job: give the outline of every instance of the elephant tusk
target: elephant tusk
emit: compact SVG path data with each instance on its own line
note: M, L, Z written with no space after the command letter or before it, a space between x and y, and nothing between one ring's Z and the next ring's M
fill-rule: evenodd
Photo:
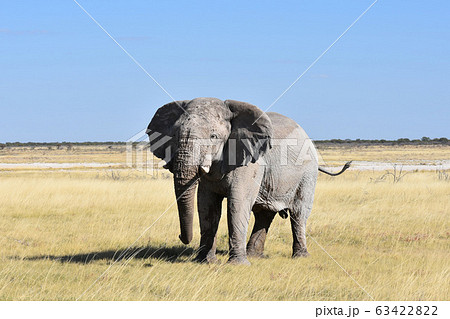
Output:
M207 172L208 174L210 170L210 166L202 166L200 167L203 172L207 174Z

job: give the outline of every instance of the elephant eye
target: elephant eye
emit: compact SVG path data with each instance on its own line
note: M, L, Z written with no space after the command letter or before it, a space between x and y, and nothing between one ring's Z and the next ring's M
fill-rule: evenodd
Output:
M210 137L212 139L218 139L218 135L216 133L212 133Z

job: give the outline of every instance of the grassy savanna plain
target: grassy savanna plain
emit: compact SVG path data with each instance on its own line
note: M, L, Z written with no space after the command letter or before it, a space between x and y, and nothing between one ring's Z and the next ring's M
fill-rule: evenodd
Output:
M199 240L199 225L195 218L193 243L184 247L178 239L179 226L172 181L167 173L151 176L133 169L121 168L76 168L65 169L13 167L0 170L0 300L154 300L371 300L368 294L377 300L450 300L450 180L434 171L417 171L409 173L395 184L389 176L382 180L383 171L348 171L339 177L319 176L313 210L307 225L309 258L290 259L292 241L289 221L276 216L266 242L267 259L250 259L252 267L226 265L228 244L226 217L223 213L218 234L218 252L219 264L207 265L192 262ZM404 162L411 159L427 161L450 159L450 146L376 146L360 147L322 146L319 151L326 163L341 164L348 160ZM122 146L93 146L59 150L17 148L0 150L0 163L79 163L88 162L125 164L125 152ZM325 249L348 273L347 275L321 248ZM351 279L349 274L364 288L366 293ZM133 248L122 254L132 243Z

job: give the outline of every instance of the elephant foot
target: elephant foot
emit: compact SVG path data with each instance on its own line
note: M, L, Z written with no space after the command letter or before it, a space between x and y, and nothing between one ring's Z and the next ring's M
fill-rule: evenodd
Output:
M300 251L295 251L292 256L292 258L302 258L310 256L310 255L307 250L298 250Z
M206 256L202 254L203 255L197 255L194 261L200 263L213 264L218 263L218 260L216 256L214 255L206 255Z
M251 264L246 257L230 257L227 262L227 263L235 265L245 265L250 266Z
M259 251L254 249L248 249L247 251L247 255L248 257L259 258L268 258L267 256L263 254L263 251Z

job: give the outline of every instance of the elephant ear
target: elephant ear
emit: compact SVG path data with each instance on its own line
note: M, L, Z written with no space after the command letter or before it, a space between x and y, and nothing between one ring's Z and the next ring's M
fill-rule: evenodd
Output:
M164 160L169 164L175 152L175 145L173 138L176 132L174 125L175 123L185 111L185 105L189 102L187 99L183 101L176 101L166 104L158 109L147 128L147 133L149 136L151 152L157 157Z
M252 104L231 100L226 100L225 103L233 114L231 120L231 132L228 140L225 145L223 153L223 161L222 170L224 174L237 167L247 165L255 162L271 148L271 140L273 133L272 123L269 117L260 109Z

